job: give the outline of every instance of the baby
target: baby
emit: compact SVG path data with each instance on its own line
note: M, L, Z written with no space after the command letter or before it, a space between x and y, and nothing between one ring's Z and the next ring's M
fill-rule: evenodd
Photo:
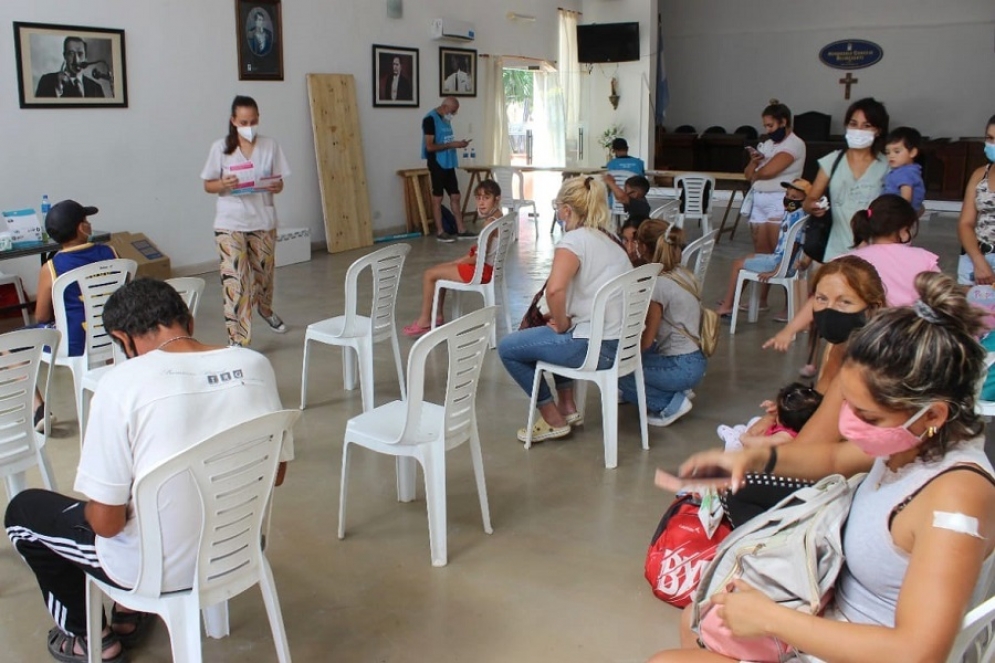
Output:
M890 169L885 178L882 193L891 193L901 196L911 203L914 210L921 214L923 201L925 197L925 190L921 166L915 162L922 140L920 132L911 127L897 127L886 136L885 151Z
M767 413L760 417L756 417L746 424L731 426L721 425L717 427L717 434L725 442L725 451L733 451L748 447L770 447L786 443L796 437L798 432L811 417L822 402L822 395L813 388L794 381L779 391L776 402L764 401L760 406Z

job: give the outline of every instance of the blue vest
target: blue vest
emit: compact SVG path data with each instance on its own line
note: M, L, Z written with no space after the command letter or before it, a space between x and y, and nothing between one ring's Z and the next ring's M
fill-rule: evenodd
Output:
M454 136L451 124L438 114L435 108L426 115L432 119L435 125L434 140L435 144L442 144L453 142ZM457 167L458 163L457 152L455 148L448 149L434 152L435 157L439 166L444 169L453 169ZM421 157L427 159L428 155L423 136L422 138Z

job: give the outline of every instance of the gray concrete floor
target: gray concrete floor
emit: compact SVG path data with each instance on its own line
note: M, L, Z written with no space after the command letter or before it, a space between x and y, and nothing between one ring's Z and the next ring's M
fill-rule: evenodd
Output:
M393 460L358 448L352 464L347 538L337 541L336 528L342 435L348 418L361 412L360 392L342 390L340 350L318 347L311 370L310 403L296 429L297 457L276 497L269 551L293 656L298 661L388 662L635 662L676 643L678 611L654 599L641 571L648 541L671 497L652 487L655 467L674 468L692 451L719 445L715 425L740 423L757 412L757 404L795 377L806 356L804 337L785 356L759 348L779 327L766 313L756 324L742 323L735 337L724 335L688 415L668 429L650 428L650 451L640 450L637 415L631 405L620 409L618 469L604 469L599 394L589 390L587 424L566 440L542 443L527 451L515 440L515 431L526 422L528 401L491 351L485 361L478 399L478 414L494 534L483 533L467 447L448 454L449 566L431 567L423 490L413 504L396 502ZM334 255L315 254L313 261L279 269L276 308L291 329L280 337L257 325L252 347L268 356L275 367L284 406L298 407L303 336L307 323L342 313L342 282L348 265L367 250ZM51 625L32 576L4 536L0 542L0 639L4 644L3 660L46 661L45 635ZM231 637L203 642L205 661L273 661L275 656L260 594L253 589L231 601ZM521 241L513 247L508 279L513 318L517 321L547 273L552 254L548 210L540 208L545 217L537 241L530 221L521 222ZM51 404L60 421L48 448L63 492L72 486L79 445L68 372L58 372ZM440 244L431 239L416 239L407 263L397 315L398 329L416 317L423 268L464 254L469 243ZM918 244L941 254L943 270L954 274L957 246L954 215L941 215L924 224ZM732 243L726 238L717 248L706 283L706 303L720 298L732 258L752 250L745 222ZM210 273L198 320L197 337L206 342L224 343L219 284ZM387 346L377 346L376 399L380 404L400 396ZM170 661L167 630L160 626L130 658L143 663ZM442 357L430 363L429 393L437 395L444 389ZM772 310L784 303L782 294L771 294ZM401 336L405 356L413 341Z

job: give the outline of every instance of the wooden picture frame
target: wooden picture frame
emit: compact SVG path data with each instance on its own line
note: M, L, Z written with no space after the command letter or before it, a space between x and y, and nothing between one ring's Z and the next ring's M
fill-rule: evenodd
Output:
M372 48L372 86L374 107L419 107L419 49L374 44Z
M71 108L108 107L124 108L128 107L124 30L118 29L50 24L14 22L13 27L20 108Z
M443 46L439 48L439 97L451 96L456 97L477 97L477 51L473 49L452 48Z
M238 51L239 80L278 81L284 80L282 45L281 0L235 0L236 18L236 36Z

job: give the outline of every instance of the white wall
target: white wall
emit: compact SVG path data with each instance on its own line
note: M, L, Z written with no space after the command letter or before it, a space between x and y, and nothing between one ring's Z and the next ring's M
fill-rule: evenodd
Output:
M475 22L478 38L470 47L485 53L522 55L555 60L557 45L556 5L579 9L580 0L564 0L541 8L521 2L495 3L484 0L407 0L402 19L387 19L384 0L297 0L283 3L285 81L281 82L238 82L234 3L229 0L172 0L168 2L98 0L82 3L7 0L0 5L0 62L0 209L37 206L43 192L55 200L74 198L102 209L94 221L96 228L147 233L171 257L175 268L215 261L211 227L215 199L203 192L199 176L211 142L225 133L231 98L238 93L255 97L260 106L262 132L276 138L287 153L293 172L277 202L281 226L310 226L313 238L324 238L305 76L308 72L355 74L375 236L403 230L403 193L395 170L420 166L420 119L438 103L438 43L429 39L431 19L441 16ZM20 109L17 103L12 21L107 27L125 29L129 109ZM420 109L372 108L371 44L375 43L420 48ZM464 99L456 123L459 134L480 134L484 127L482 98ZM508 10L537 16L535 23L507 21Z
M980 136L985 122L995 111L995 6L991 0L838 0L828 3L801 3L791 0L660 0L671 101L666 122L668 129L688 122L700 131L716 123L731 130L742 124L760 125L759 113L771 97L776 97L796 112L819 110L833 115L833 131L841 131L846 102L838 79L847 72L825 66L818 60L819 49L831 42L847 38L871 40L883 47L884 59L873 67L852 72L860 82L853 86L851 100L872 95L887 104L893 126L910 125L931 136Z

